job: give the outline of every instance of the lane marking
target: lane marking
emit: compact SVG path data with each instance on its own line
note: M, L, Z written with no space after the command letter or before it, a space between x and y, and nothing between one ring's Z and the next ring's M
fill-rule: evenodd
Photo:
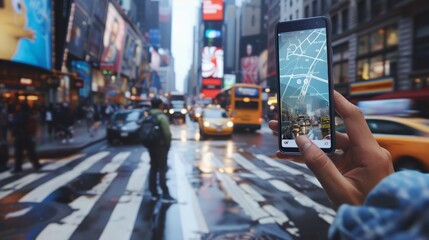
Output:
M146 183L150 167L149 160L150 158L148 152L143 152L141 156L141 161L138 165L137 169L133 171L126 187L125 193L121 196L112 213L99 239L130 239L133 231L141 203L143 199L145 183Z
M70 215L66 217L61 220L61 224L56 223L52 223L42 230L42 232L38 235L36 239L41 240L46 240L53 239L51 240L62 239L70 239L70 238L91 210L102 195L110 185L113 181L117 175L116 171L115 173L109 173L104 176L100 183L95 186L89 191L94 194L90 196L84 195L77 198L72 202L68 205L74 210Z
M294 189L294 188L283 182L279 180L273 179L268 181L269 183L282 192L286 192L292 195L296 201L298 203L305 207L313 208L318 214L318 216L328 223L331 224L333 220L336 213L333 209L324 206L314 201L310 198ZM233 154L233 158L243 167L247 170L253 172L256 166L246 160L241 155L237 154ZM263 169L259 171L264 172ZM266 179L260 178L264 180ZM264 175L266 174L261 174Z
M19 200L19 202L36 202L40 203L54 191L59 188L63 186L80 175L85 171L102 159L109 155L109 152L105 151L104 152L100 152L89 157L69 171L50 180L50 181L46 182L34 189Z
M113 159L107 164L106 164L100 172L103 173L112 173L117 171L117 170L129 156L132 153L130 152L121 152L119 153L113 157Z
M249 185L245 183L238 185L228 174L222 173L215 173L216 176L223 185L226 191L231 195L233 199L244 211L248 215L253 219L251 220L257 220L261 224L266 224L277 223L281 226L286 222L292 226L296 226L293 221L286 217L286 215L279 210L272 206L268 205L269 207L265 208L260 206L259 202L264 202L266 199ZM238 155L240 158L239 162L244 164L248 167L252 169L257 167L251 163L240 155ZM289 233L295 236L299 236L299 230L293 227L289 227L284 229ZM220 160L212 154L209 154L210 159L214 162L214 165L222 167L222 164ZM266 174L261 174L261 176L266 176ZM237 155L232 155L237 158ZM257 171L259 173L261 172Z
M264 180L266 180L274 178L272 175L262 170L249 161L241 155L237 153L233 153L232 156L235 161L240 165L247 170L251 172L260 178Z
M293 168L279 162L265 155L259 154L255 154L255 156L259 159L263 161L268 165L272 167L280 169L293 175L303 175L306 180L312 183L316 186L320 188L322 188L321 184L320 183L317 179L316 177L312 176Z
M0 173L0 181L15 175L10 172L12 169L13 171L13 167L12 165L11 169L4 172ZM24 171L28 169L31 169L32 167L32 166L29 162L22 164L22 167Z
M186 176L187 174L185 169L184 160L182 155L177 153L172 154L174 161L174 168L176 176L177 186L177 190L181 223L182 227L183 239L187 240L190 239L200 239L203 234L209 233L209 230L201 209L199 202L191 184L189 182Z
M48 175L48 173L32 173L30 174L25 176L19 179L4 186L0 189L0 199L1 199L26 186L27 185L32 183ZM66 158L62 160L58 160L58 162L53 162L43 167L43 171L46 170L56 170L81 157L85 155L83 154L78 154Z
M279 190L283 192L286 192L292 195L295 200L303 206L305 207L312 208L318 213L318 216L330 224L332 223L336 214L334 210L330 208L320 204L314 201L310 198L294 189L294 188L283 182L279 180L270 180L271 185L272 185Z

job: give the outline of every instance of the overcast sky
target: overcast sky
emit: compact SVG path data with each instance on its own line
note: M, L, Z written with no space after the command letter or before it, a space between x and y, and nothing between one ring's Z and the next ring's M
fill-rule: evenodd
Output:
M175 62L176 86L176 90L184 92L184 81L187 74L190 68L192 63L193 43L193 28L196 23L197 19L197 14L198 6L201 2L198 0L173 0L172 25L172 51Z

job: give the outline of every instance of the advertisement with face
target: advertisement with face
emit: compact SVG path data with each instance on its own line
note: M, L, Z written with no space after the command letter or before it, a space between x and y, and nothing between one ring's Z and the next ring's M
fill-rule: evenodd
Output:
M141 42L138 38L136 34L131 28L127 28L127 33L126 40L121 67L122 73L127 76L134 78L135 73L136 72L132 70L139 64L140 60L138 57L141 53L142 45L141 47Z
M124 44L125 30L125 23L121 16L112 3L109 3L108 11L107 15L106 24L103 43L104 47L104 51L101 60L103 69L108 69L116 73L119 69L122 53L122 49Z
M261 78L267 74L263 72L266 71L264 65L264 60L266 63L266 58L263 52L265 46L266 48L266 44L265 38L260 35L252 35L254 36L243 37L241 41L241 45L240 54L241 58L240 62L241 66L242 76L241 82L244 83L255 84L259 84L262 79ZM261 54L262 59L259 58Z
M0 6L0 27L1 31L0 38L0 59L12 61L32 65L49 70L52 68L52 26L51 1L47 0L2 0Z

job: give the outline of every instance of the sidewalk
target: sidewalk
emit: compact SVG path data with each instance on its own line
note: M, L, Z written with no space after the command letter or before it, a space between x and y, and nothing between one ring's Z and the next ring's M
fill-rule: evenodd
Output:
M74 139L73 143L62 143L60 139L50 139L47 133L46 127L41 127L37 139L37 151L39 158L47 158L62 157L78 152L83 149L93 144L101 141L105 139L106 134L105 129L105 125L101 125L97 131L94 136L90 136L85 123L84 122L80 123L75 123L74 128L73 136L74 134Z
M51 139L48 135L46 126L39 126L38 131L36 138L37 145L36 150L39 158L55 158L64 157L76 153L85 148L91 145L101 141L105 139L106 133L105 129L105 125L101 124L97 132L91 137L86 127L85 123L75 123L74 128L73 136L74 134L74 139L73 143L65 143L63 144L59 138L52 136ZM9 154L12 159L13 157L13 143L9 141Z

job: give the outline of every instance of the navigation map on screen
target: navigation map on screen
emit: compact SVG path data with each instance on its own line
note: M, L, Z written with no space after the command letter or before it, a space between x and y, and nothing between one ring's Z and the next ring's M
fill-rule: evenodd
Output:
M297 147L294 139L300 135L306 135L317 144L321 148L331 148L330 133L329 103L328 64L326 28L318 28L289 32L279 33L278 39L279 59L279 68L281 107L281 125L282 147Z

